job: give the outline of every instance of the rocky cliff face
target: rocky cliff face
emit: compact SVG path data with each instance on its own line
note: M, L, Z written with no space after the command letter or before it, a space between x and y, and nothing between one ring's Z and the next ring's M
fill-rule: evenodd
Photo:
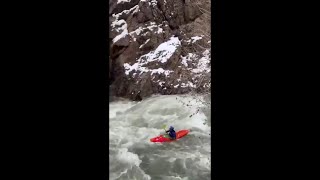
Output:
M187 0L109 0L110 50L109 64L110 72L109 76L110 82L110 88L114 95L134 99L138 96L145 97L155 93L166 94L177 94L186 93L193 90L200 92L206 91L210 87L211 43L210 18L211 4L210 0L199 0L195 1Z

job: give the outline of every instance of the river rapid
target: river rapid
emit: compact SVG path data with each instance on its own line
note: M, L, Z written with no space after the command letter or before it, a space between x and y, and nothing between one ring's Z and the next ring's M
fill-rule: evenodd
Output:
M205 106L192 96L164 95L155 95L140 102L136 102L125 100L118 100L109 103L109 168L110 175L109 176L111 180L184 180L209 180L211 175L211 124L210 113L207 106ZM176 141L168 143L152 143L149 139L164 133L163 125L174 126L176 131L183 129L188 129L192 131L186 136ZM201 107L198 113L194 114L200 106ZM182 103L187 102L188 106Z

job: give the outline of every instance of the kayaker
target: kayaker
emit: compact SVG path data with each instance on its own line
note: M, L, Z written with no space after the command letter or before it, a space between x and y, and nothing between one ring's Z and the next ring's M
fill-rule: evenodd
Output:
M174 129L174 127L170 126L169 130L166 131L166 134L167 132L170 137L170 139L176 139L176 133Z

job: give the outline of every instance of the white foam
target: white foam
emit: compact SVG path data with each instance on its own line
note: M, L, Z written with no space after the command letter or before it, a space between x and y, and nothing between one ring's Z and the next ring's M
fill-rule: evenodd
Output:
M113 102L109 103L109 118L113 118L116 117L116 114L119 113L125 112L126 110L132 107L136 104L136 102L130 101L116 101L118 102Z
M141 161L137 155L138 154L134 154L130 152L129 153L127 148L120 148L116 156L116 158L120 161L127 163L137 165L135 166L139 166L142 161Z

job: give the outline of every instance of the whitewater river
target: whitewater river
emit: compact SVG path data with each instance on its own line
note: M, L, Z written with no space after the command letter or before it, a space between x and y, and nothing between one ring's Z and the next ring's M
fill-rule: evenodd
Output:
M211 151L211 130L210 123L204 123L211 120L206 108L200 110L195 116L188 117L196 111L200 104L190 97L157 95L139 102L135 102L123 100L109 103L110 109L109 114L110 120L109 143L109 176L111 180L161 180L209 180L211 175L211 159L210 155ZM151 143L149 139L164 133L163 125L174 126L176 131L183 129L190 129L191 131L188 135L174 142L166 143ZM193 106L185 106L178 100L192 104Z

